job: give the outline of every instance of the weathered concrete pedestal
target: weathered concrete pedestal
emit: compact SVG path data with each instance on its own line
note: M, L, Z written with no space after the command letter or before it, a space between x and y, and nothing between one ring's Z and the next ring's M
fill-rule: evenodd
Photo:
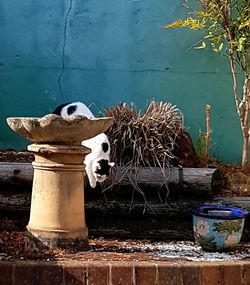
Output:
M84 158L90 151L87 147L80 146L52 145L48 144L33 144L28 146L28 150L35 154L35 160L32 164L34 168L34 173L31 205L30 218L27 229L34 237L41 241L46 245L50 247L59 247L66 248L73 245L84 247L88 246L88 231L85 223L84 202L84 166L83 162Z

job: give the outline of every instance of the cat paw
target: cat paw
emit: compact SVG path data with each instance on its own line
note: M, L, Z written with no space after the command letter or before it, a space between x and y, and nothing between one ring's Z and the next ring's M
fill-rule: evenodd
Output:
M91 188L96 188L96 181L90 181L90 184Z

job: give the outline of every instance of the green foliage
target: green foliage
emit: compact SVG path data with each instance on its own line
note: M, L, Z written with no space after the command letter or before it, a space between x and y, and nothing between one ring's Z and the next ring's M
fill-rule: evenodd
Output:
M203 49L210 46L213 51L217 53L222 53L229 60L233 83L233 94L237 112L239 117L241 130L243 139L242 156L242 165L248 165L250 161L250 142L249 138L250 128L250 108L249 110L250 102L250 0L195 0L199 5L198 10L191 13L189 18L182 20L179 19L163 27L164 29L175 28L181 28L185 27L196 30L202 30L204 33L199 45L193 48L199 49ZM243 76L243 81L236 75L240 71ZM183 0L187 8L188 0ZM240 84L242 92L238 92Z
M234 221L230 220L225 220L225 221L217 223L213 223L213 227L214 227L213 231L216 231L222 234L226 233L224 234L230 235L234 233L234 232L238 232L241 228L241 220Z
M239 53L244 53L248 54L250 51L250 0L197 0L199 7L198 11L192 12L190 17L184 20L179 19L163 27L164 29L175 28L181 28L186 27L195 30L202 30L206 31L200 46L195 48L207 48L206 41L210 41L210 46L214 52L221 52L228 42L233 49L234 52Z
M175 28L186 27L195 30L200 29L204 29L205 26L203 21L201 21L190 17L185 20L183 20L179 19L171 23L164 26L163 28L166 29L171 28Z
M216 248L216 242L214 242L215 237L208 237L197 235L196 236L196 240L199 245L203 248L207 250L209 250L214 251Z

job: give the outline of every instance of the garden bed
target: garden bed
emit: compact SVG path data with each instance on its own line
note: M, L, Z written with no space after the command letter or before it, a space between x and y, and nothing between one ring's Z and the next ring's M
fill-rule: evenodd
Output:
M28 241L25 228L28 223L31 193L31 182L29 176L26 183L20 183L18 179L13 183L0 182L0 284L35 284L41 282L48 284L124 284L128 285L149 284L198 284L250 284L250 246L247 242L250 237L250 224L247 217L241 245L236 250L223 253L209 253L204 251L193 242L191 209L199 204L210 203L225 204L242 207L250 210L250 203L248 179L249 174L248 170L230 166L222 166L223 179L218 190L193 191L187 188L179 187L170 187L168 192L165 188L153 187L143 187L145 197L127 185L120 185L109 189L105 191L100 187L96 189L85 188L86 223L89 230L89 249L84 251L76 251L73 247L71 251L49 249L42 246L32 246ZM17 153L13 151L0 152L0 162L17 162L23 164L33 162L33 155L26 152ZM17 176L21 173L14 171Z
M199 205L206 203L220 204L243 207L250 211L249 182L249 172L247 168L241 169L235 166L218 165L222 171L223 175L217 177L217 184L210 183L205 183L206 187L199 191L199 189L194 190L187 187L179 187L175 184L169 187L159 187L159 183L153 187L144 182L143 195L127 184L121 183L104 191L101 187L95 189L91 189L85 186L85 200L86 222L90 235L97 237L101 236L111 238L131 238L165 240L193 240L191 209ZM30 205L32 181L31 171L32 167L29 163L34 159L32 154L25 152L5 151L0 153L0 159L1 163L17 162L26 165L22 173L18 167L11 168L10 176L5 175L5 181L0 181L1 186L0 195L0 230L5 230L9 231L18 230L23 231L28 223ZM247 217L243 235L243 241L250 239L250 221ZM209 182L212 182L216 170L208 168ZM12 177L12 184L9 182L8 177ZM121 182L125 182L124 178Z

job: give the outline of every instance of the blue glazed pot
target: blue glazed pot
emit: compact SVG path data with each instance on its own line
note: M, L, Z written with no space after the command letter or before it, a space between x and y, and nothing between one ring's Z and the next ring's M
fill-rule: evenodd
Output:
M221 251L225 250L232 249L239 243L242 235L245 219L248 213L245 209L240 208L236 207L220 206L216 205L203 205L192 210L193 216L193 227L194 237L197 244L201 246L203 250L210 251Z

